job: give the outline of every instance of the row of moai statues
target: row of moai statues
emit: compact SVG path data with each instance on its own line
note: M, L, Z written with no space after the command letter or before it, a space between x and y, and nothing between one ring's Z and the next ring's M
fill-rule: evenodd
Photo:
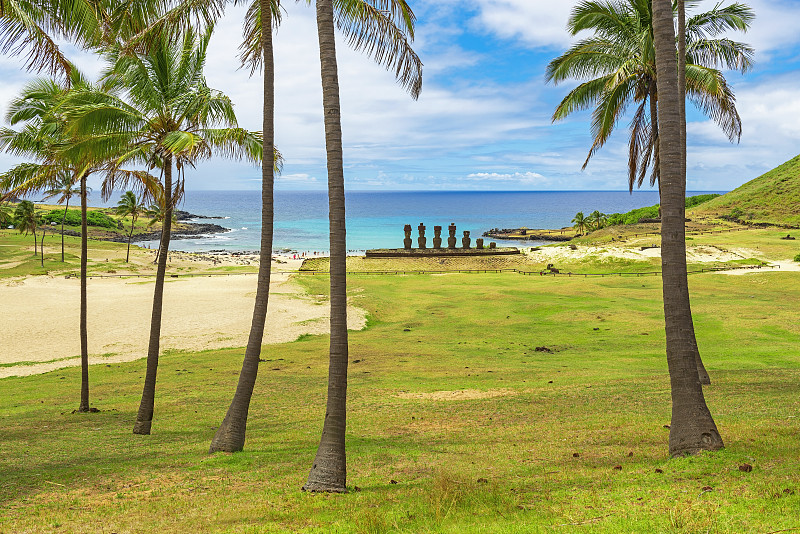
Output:
M448 226L449 235L447 242L447 248L455 250L457 241L456 234L456 225L452 223ZM426 228L424 224L420 223L418 227L418 249L427 249L427 239L425 235ZM412 245L412 225L404 225L404 231L405 235L404 242L404 248L411 251ZM433 249L442 249L441 226L434 226ZM463 231L462 248L469 249L471 244L470 231ZM476 248L480 249L484 249L484 241L481 237L476 240Z

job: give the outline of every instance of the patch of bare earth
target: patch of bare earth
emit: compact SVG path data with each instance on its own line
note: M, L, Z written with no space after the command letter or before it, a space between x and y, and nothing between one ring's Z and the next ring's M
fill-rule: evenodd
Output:
M397 394L397 397L405 399L414 399L442 401L474 400L517 395L516 391L505 389L480 390L472 389L461 389L463 390L445 391L439 391L424 393L420 393L404 392Z

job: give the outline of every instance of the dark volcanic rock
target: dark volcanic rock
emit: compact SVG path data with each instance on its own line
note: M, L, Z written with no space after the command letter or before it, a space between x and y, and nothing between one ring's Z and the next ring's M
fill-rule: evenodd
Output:
M210 216L198 215L190 213L185 211L179 210L175 210L176 219L179 221L184 221L194 219L224 219L224 217L216 216Z

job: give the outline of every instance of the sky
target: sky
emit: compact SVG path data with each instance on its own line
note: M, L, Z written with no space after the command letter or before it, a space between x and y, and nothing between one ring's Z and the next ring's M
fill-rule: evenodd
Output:
M610 141L580 170L591 144L589 112L575 114L555 124L550 120L557 103L578 83L546 84L544 73L547 63L565 51L576 40L564 28L575 1L555 0L408 0L418 19L414 47L424 64L422 94L416 102L395 81L393 75L361 53L353 52L341 38L337 43L341 97L346 187L350 190L626 190L627 146L630 111L623 117ZM687 190L695 191L729 191L800 153L800 35L795 26L800 17L800 0L749 0L757 16L749 32L728 34L756 48L756 67L749 73L725 72L735 92L743 127L741 143L731 144L715 124L689 105ZM275 187L284 190L326 189L326 173L319 62L314 11L303 2L284 1L285 15L275 36L276 88L276 143L286 159L283 171ZM261 79L240 68L237 56L243 9L231 5L212 38L206 69L208 85L232 97L241 127L261 129ZM260 170L248 164L219 158L202 162L187 174L187 190L260 190ZM4 56L0 58L0 109L4 117L7 103L33 76L22 69L22 58ZM104 64L95 54L67 48L72 59L91 76L98 76ZM7 169L19 160L1 154L0 169ZM703 0L694 12L710 10L717 0Z

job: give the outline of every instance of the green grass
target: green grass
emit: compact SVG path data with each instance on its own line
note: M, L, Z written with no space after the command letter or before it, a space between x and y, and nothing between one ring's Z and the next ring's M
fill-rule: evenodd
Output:
M763 175L748 182L738 188L693 210L691 214L720 216L760 223L800 225L800 156L797 156Z
M72 368L33 377L0 379L0 430L4 449L0 461L0 532L486 532L600 532L751 533L800 528L798 385L800 378L800 280L795 273L767 273L736 277L708 274L690 277L698 343L714 383L704 392L728 448L693 458L667 460L668 392L659 278L556 279L507 273L348 277L351 299L369 312L369 328L350 334L348 446L349 496L310 495L300 492L316 449L324 413L328 336L305 336L293 343L266 347L251 408L245 453L207 456L207 448L234 391L243 350L167 353L161 358L153 436L131 434L145 367L144 361L91 367L92 403L102 412L85 415L71 413L78 403L79 369ZM327 276L297 277L312 295L327 294ZM458 390L473 390L484 395L438 395ZM745 462L753 466L752 473L738 470Z

